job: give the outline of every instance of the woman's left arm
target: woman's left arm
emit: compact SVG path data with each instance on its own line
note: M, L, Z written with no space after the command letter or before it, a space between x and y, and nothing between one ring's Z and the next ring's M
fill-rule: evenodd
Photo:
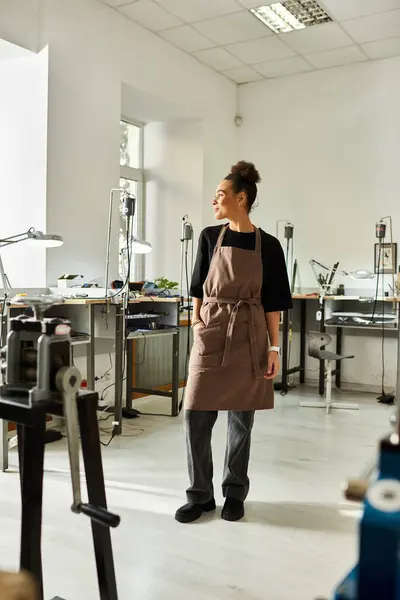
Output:
M270 346L279 346L279 332L280 312L275 311L265 313L265 315L268 333L269 338ZM266 380L267 379L274 379L278 374L280 365L279 360L279 356L278 352L274 351L270 351L268 357L268 365L267 370L264 376Z
M283 251L280 243L277 239L262 232L262 253L263 271L262 302L264 310L270 345L279 347L279 324L281 312L292 308L292 300L285 259ZM265 375L265 379L273 379L278 375L280 364L278 352L270 351L268 358L268 366Z

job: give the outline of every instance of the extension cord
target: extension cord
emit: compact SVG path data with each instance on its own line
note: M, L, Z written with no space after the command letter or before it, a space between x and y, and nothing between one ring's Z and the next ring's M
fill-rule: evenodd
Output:
M15 436L11 437L8 441L8 449L10 450L18 446L18 438L16 434Z

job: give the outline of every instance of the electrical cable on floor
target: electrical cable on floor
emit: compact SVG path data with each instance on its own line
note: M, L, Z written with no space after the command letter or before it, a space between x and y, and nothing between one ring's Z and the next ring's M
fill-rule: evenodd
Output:
M107 417L102 417L98 418L98 423L103 422L105 422L109 420L113 415L111 412Z
M125 423L125 427L129 430L136 433L122 434L118 437L124 438L129 437L138 437L144 434L145 430L142 428L130 428ZM99 427L99 432L100 438L103 437L108 436L112 433L112 430L110 429L107 430ZM106 447L110 445L111 441L113 440L115 436L110 438L108 442L103 442L100 440L101 445ZM68 438L65 432L61 433L62 438ZM81 436L78 437L81 439Z
M98 382L102 380L112 371L113 368L112 355L110 351L109 354L110 366L103 374L103 375L99 377L95 377L95 382Z

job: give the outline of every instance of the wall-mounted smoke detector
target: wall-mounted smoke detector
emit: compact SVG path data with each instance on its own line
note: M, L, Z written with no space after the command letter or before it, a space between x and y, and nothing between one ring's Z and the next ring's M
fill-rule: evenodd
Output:
M332 18L328 15L322 6L315 0L283 0L282 2L278 2L268 5L264 5L257 8L250 9L250 12L270 28L274 32L279 34L302 29L315 25L331 22Z

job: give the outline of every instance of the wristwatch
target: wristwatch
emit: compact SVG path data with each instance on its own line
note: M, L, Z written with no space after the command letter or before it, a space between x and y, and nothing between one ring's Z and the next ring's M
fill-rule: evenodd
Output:
M278 353L279 357L281 354L281 348L278 346L270 346L269 348L269 352L274 352Z

